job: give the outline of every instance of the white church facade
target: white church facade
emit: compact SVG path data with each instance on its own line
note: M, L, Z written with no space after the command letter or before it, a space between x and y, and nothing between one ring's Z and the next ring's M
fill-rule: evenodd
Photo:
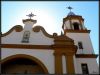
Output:
M34 25L37 21L38 20L31 19L27 19L23 20L24 26L23 28L21 25L17 25L12 28L7 32L3 34L2 33L1 40L1 72L4 74L15 74L19 73L32 74L98 74L99 72L99 67L97 63L96 59L98 56L99 55L95 54L94 53L90 37L89 35L90 31L84 25L84 20L81 15L76 15L72 12L69 12L67 16L64 18L63 19L62 30L63 28L64 33L60 34L62 35L57 35L57 33L53 33L53 35L48 34L42 26L34 26Z

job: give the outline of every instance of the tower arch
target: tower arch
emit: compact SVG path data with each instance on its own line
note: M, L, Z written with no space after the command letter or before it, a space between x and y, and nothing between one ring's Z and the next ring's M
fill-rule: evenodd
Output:
M79 23L78 22L74 22L73 25L74 30L79 30Z

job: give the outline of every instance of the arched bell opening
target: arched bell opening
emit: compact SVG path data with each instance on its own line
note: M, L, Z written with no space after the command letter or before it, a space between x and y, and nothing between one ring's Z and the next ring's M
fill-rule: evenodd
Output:
M76 23L73 23L74 30L79 30L79 23L75 22Z

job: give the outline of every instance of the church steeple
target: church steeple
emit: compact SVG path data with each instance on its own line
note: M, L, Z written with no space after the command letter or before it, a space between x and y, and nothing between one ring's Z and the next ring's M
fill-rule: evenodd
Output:
M77 15L73 12L70 10L73 9L73 8L69 6L70 7L67 7L70 11L66 17L64 18L63 19L63 23L62 27L64 31L65 34L66 30L69 31L69 30L72 31L77 31L86 30L85 26L84 25L84 20L82 16L78 15Z

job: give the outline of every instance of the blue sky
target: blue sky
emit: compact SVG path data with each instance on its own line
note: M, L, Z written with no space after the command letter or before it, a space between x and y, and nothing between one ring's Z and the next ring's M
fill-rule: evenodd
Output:
M1 27L2 33L5 33L6 32L14 26L17 25L22 25L23 27L22 19L26 19L29 17L25 16L32 12L36 15L38 16L32 18L37 20L37 24L35 25L40 25L44 27L49 34L51 34L55 32L59 34L60 34L62 29L61 29L64 16L65 18L69 12L69 10L65 8L68 6L72 6L73 8L73 10L72 10L75 14L80 15L85 19L84 23L86 28L90 30L91 30L90 36L93 46L95 53L98 54L99 52L98 44L99 42L98 38L99 38L98 34L99 30L99 8L98 8L99 6L98 1L80 1L82 2L78 1L31 1L27 2L23 1L2 1L1 14L2 14L1 19L1 23L2 23Z

